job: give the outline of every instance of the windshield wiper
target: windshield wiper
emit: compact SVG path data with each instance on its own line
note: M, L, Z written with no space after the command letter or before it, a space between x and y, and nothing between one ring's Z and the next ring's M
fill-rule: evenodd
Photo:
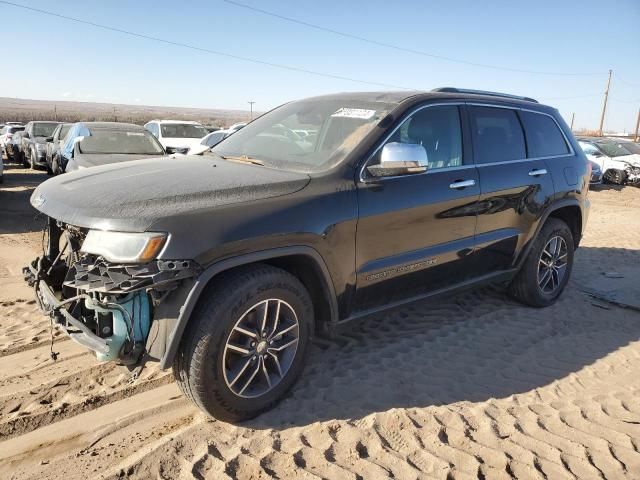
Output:
M225 160L232 161L242 163L264 166L264 162L258 159L252 158L246 155L241 155L243 156L220 156Z

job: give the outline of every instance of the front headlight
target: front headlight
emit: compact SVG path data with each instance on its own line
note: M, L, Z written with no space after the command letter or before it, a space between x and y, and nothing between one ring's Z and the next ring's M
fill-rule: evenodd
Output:
M118 232L94 230L90 230L87 235L82 245L81 250L83 252L102 256L108 261L122 263L146 263L156 258L164 244L168 236L164 233L148 232L142 233L132 233Z

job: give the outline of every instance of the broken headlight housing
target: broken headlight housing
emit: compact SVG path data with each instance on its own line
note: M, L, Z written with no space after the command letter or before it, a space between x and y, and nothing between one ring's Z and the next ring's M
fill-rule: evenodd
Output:
M90 230L86 236L81 248L82 252L101 256L106 260L110 262L121 263L145 263L155 259L160 252L166 241L167 237L166 233L149 232L139 233L118 232L95 230Z

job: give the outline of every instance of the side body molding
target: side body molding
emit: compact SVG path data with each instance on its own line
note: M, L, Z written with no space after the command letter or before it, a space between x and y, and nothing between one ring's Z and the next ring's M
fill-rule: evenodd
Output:
M160 361L160 368L164 370L171 367L187 324L201 294L211 279L224 271L240 266L267 260L296 255L303 255L312 259L321 273L321 281L326 299L330 307L330 323L338 323L338 308L334 285L327 267L321 255L314 248L307 246L289 246L239 255L228 259L217 262L206 268L197 279L186 296L186 300L179 310L179 314L175 326L168 337L166 347Z

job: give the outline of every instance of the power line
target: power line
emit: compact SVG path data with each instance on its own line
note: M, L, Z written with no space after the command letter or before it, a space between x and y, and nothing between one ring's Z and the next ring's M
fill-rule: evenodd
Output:
M619 76L618 74L614 73L614 76L620 81L624 84L634 87L640 87L640 83L635 83L629 82Z
M472 66L505 71L542 75L565 76L604 76L606 72L577 73L561 72L534 71L468 61L409 48L364 37L323 26L292 18L259 8L255 7L233 0L222 0L226 3L249 10L296 24L348 38L396 50L423 56L447 61Z
M45 10L3 0L0 0L0 4L3 4L46 15L106 30L124 34L135 37L189 49L201 52L271 67L329 78L382 87L404 90L415 90L411 88L385 83L368 81L344 76L310 70L303 68L270 62L254 58L246 57L210 49L140 33L135 32L90 21L68 16Z

